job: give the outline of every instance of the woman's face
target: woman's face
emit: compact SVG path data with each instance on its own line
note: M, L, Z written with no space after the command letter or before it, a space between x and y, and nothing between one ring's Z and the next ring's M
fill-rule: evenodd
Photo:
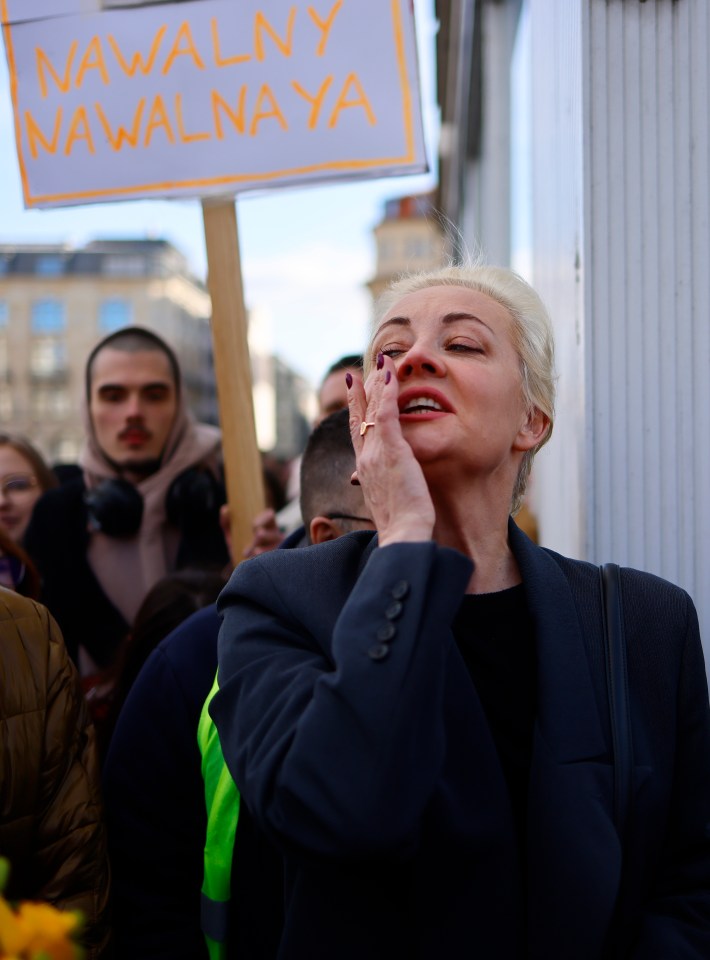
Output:
M529 416L522 398L520 363L513 341L513 321L507 309L485 294L462 287L434 286L405 296L386 314L373 340L372 355L380 351L394 360L399 384L400 425L419 462L430 475L442 465L444 478L454 476L458 467L465 473L498 477L507 484L514 482L523 453L539 441L544 424L542 413Z
M21 542L29 523L34 506L42 492L32 467L27 459L10 445L0 445L0 524L15 542Z

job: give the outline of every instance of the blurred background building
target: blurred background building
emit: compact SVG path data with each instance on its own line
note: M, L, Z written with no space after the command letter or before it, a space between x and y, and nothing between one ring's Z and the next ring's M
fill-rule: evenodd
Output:
M433 193L415 196L406 196L386 201L383 218L373 229L376 248L376 275L367 283L373 299L377 298L389 284L401 274L407 271L432 269L445 263L451 252L450 242L443 229Z
M22 433L32 440L50 461L74 462L84 433L80 411L86 357L102 336L128 325L144 326L160 334L175 349L181 364L187 401L194 415L203 422L218 423L219 415L212 355L209 295L201 282L190 274L184 257L167 240L96 240L78 248L62 244L0 246L0 429ZM255 396L258 400L257 429L262 449L287 458L301 451L312 403L310 386L271 353L272 346L256 318L252 348Z

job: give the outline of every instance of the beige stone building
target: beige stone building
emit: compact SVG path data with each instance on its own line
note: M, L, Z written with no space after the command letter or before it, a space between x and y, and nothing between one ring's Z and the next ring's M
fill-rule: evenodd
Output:
M99 338L126 325L142 325L160 334L175 350L180 361L188 404L199 421L217 423L219 418L210 326L211 302L203 283L192 275L183 256L166 240L97 240L78 248L62 244L28 245L0 245L0 430L25 434L51 462L74 462L84 433L80 412L86 357ZM307 433L313 388L274 356L270 337L261 335L259 317L250 318L250 340L258 437L262 449L286 460L301 452Z
M406 271L431 269L443 264L449 255L450 247L436 214L433 194L392 199L386 202L383 220L373 229L376 245L376 274L367 284L375 300L391 281Z
M52 461L74 461L83 433L80 410L85 362L90 349L103 335L131 323L159 332L173 347L180 358L189 405L199 419L216 423L217 411L209 327L210 299L202 284L190 275L184 257L165 240L94 241L81 248L60 245L0 245L0 429L23 433Z

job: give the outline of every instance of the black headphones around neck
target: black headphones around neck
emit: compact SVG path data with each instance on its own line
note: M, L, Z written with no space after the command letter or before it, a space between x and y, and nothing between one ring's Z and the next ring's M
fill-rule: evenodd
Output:
M143 497L134 484L122 478L112 478L103 481L95 488L85 493L84 498L88 513L89 530L97 531L116 538L127 538L136 534L140 528L144 507Z
M180 542L176 563L177 570L187 566L221 567L230 560L219 522L220 507L227 501L224 483L206 466L192 466L175 478L167 491L165 505L167 522L180 530ZM104 481L94 489L85 493L84 500L87 510L89 528L115 538L130 538L140 531L144 508L143 497L135 485L122 478L112 478Z

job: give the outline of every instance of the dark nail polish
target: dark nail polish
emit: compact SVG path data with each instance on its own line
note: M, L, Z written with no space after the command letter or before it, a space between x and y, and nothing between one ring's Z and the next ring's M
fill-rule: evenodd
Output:
M387 370L386 372L385 379L385 384L389 383L391 379L391 370Z
M349 390L352 386L353 382L353 378L351 373L347 372L345 376L346 385Z
M379 352L377 356L376 365L377 370L381 370L384 365L384 356L382 352Z

